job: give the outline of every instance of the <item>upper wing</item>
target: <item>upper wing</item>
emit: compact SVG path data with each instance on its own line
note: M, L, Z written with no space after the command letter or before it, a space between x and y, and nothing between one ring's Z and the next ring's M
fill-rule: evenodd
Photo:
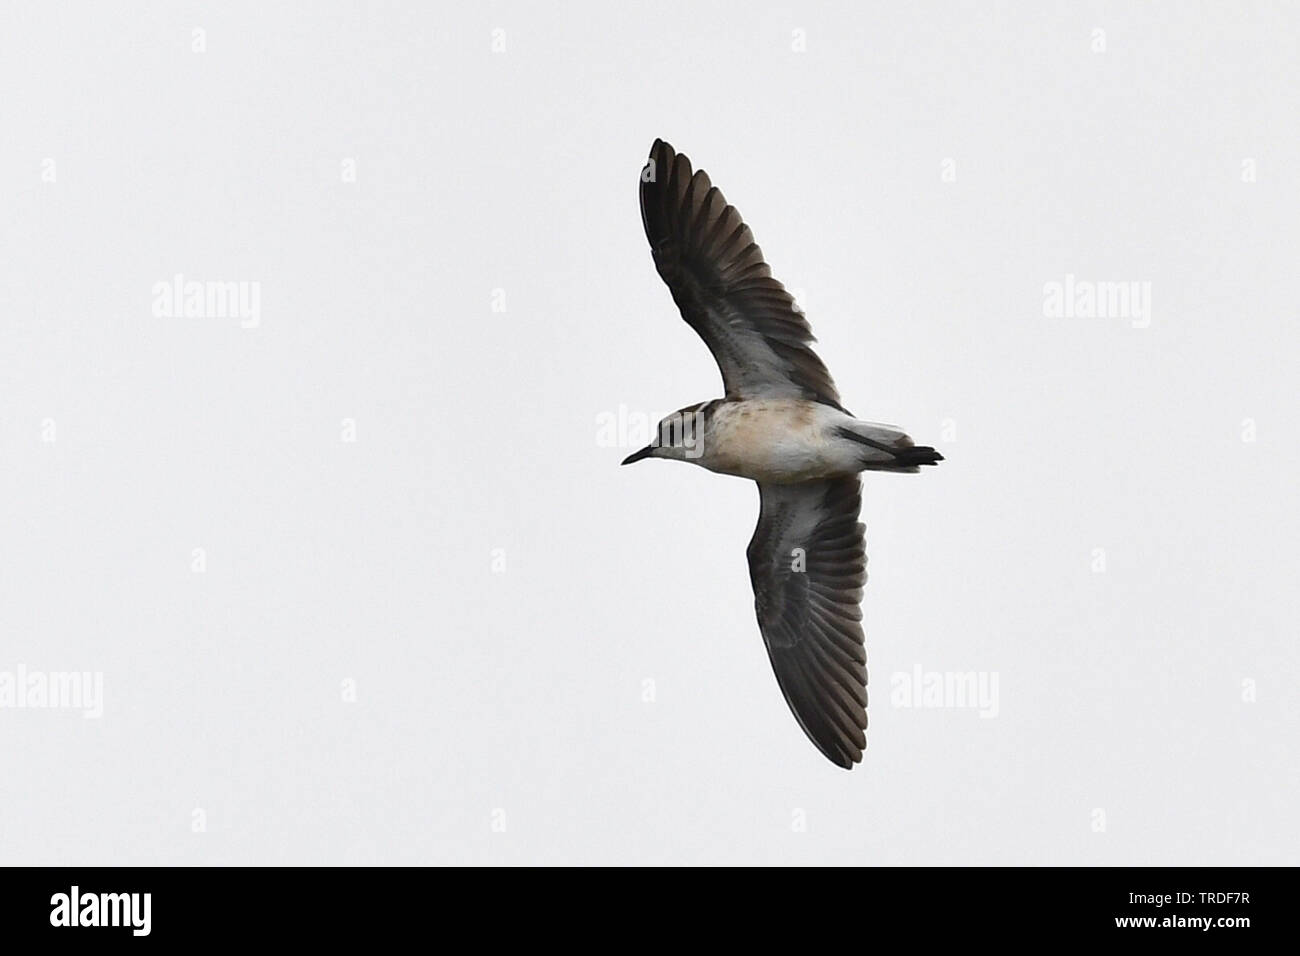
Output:
M643 222L657 268L684 317L708 345L721 370L728 398L786 397L810 399L842 409L839 395L826 367L809 346L814 339L806 319L795 309L793 298L773 276L748 228L702 169L693 173L689 159L661 140L656 140L641 178L640 199Z
M860 604L867 575L863 525L858 521L861 499L857 477L783 485L760 483L761 509L759 521L747 552L759 624L777 678L787 702L804 731L826 757L847 769L860 760L865 746L867 673Z

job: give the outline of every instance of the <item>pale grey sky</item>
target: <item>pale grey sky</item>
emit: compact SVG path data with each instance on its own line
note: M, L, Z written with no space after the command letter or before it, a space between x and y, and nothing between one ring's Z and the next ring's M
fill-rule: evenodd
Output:
M0 515L0 675L100 674L102 717L73 708L0 706L0 862L30 864L431 863L1297 864L1296 379L1300 180L1294 5L1148 4L527 4L324 4L305 12L251 3L7 8L0 16L0 316ZM806 740L781 700L756 627L744 553L758 510L753 485L664 461L619 469L627 449L600 440L602 415L657 416L721 394L717 370L653 271L637 211L636 175L656 135L706 169L751 225L776 275L799 294L849 409L904 428L948 459L922 475L866 475L869 749L852 774L831 767ZM1056 316L1051 288L1114 281L1148 292L1149 314ZM901 706L918 683L970 674L996 695L996 708ZM156 286L236 282L257 316L203 302L199 316L160 306Z

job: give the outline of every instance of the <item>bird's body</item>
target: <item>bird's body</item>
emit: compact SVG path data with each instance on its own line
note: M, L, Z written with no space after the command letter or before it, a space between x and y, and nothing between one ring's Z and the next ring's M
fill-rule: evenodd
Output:
M713 410L711 426L705 429L701 466L716 472L780 484L853 473L853 461L833 439L834 420L849 417L829 406L799 399L772 398L721 402Z
M910 448L910 438L891 426L861 421L835 407L803 399L787 398L754 399L716 400L681 410L683 427L688 436L693 428L696 440L693 448L685 449L683 458L714 472L778 484L791 484L823 478L849 477L865 470L901 470L896 454L865 444L861 437L885 447Z
M652 457L691 462L715 472L753 479L760 490L760 517L747 552L759 625L782 693L803 730L825 756L846 769L860 760L865 746L867 674L860 605L866 574L859 471L914 472L943 458L931 447L918 447L898 428L859 420L844 408L828 370L811 348L812 330L780 282L773 278L748 227L705 174L661 140L656 140L640 181L642 219L656 265L683 317L704 339L722 371L726 397L683 408L662 420L655 441L624 459L625 464Z

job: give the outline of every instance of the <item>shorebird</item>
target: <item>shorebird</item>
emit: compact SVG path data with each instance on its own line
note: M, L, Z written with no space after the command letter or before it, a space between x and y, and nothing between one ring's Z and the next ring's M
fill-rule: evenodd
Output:
M702 337L720 367L726 397L684 407L661 420L652 443L628 456L622 464L653 458L688 461L715 472L754 479L760 491L760 514L747 554L758 622L780 690L803 731L827 759L848 770L861 760L866 741L867 673L860 604L867 575L859 475L861 471L916 472L943 459L934 448L918 446L897 427L859 420L845 409L827 368L812 349L812 329L781 282L773 277L749 228L703 170L693 171L689 159L658 139L641 174L639 204L654 263L686 322Z

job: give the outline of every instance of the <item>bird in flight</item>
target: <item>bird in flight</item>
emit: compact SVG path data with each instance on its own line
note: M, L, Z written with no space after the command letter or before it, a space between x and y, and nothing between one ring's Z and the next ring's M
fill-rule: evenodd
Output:
M916 472L943 459L934 448L917 446L896 427L859 420L845 409L827 368L810 347L814 339L805 317L765 262L749 228L702 169L694 171L688 158L658 139L640 176L640 207L654 263L686 322L702 337L720 367L726 396L680 409L662 420L652 443L625 458L624 465L652 457L688 461L715 472L749 478L758 483L761 513L747 552L758 622L779 686L801 728L828 760L849 770L860 760L865 746L867 670L860 607L866 572L859 475L861 471Z

